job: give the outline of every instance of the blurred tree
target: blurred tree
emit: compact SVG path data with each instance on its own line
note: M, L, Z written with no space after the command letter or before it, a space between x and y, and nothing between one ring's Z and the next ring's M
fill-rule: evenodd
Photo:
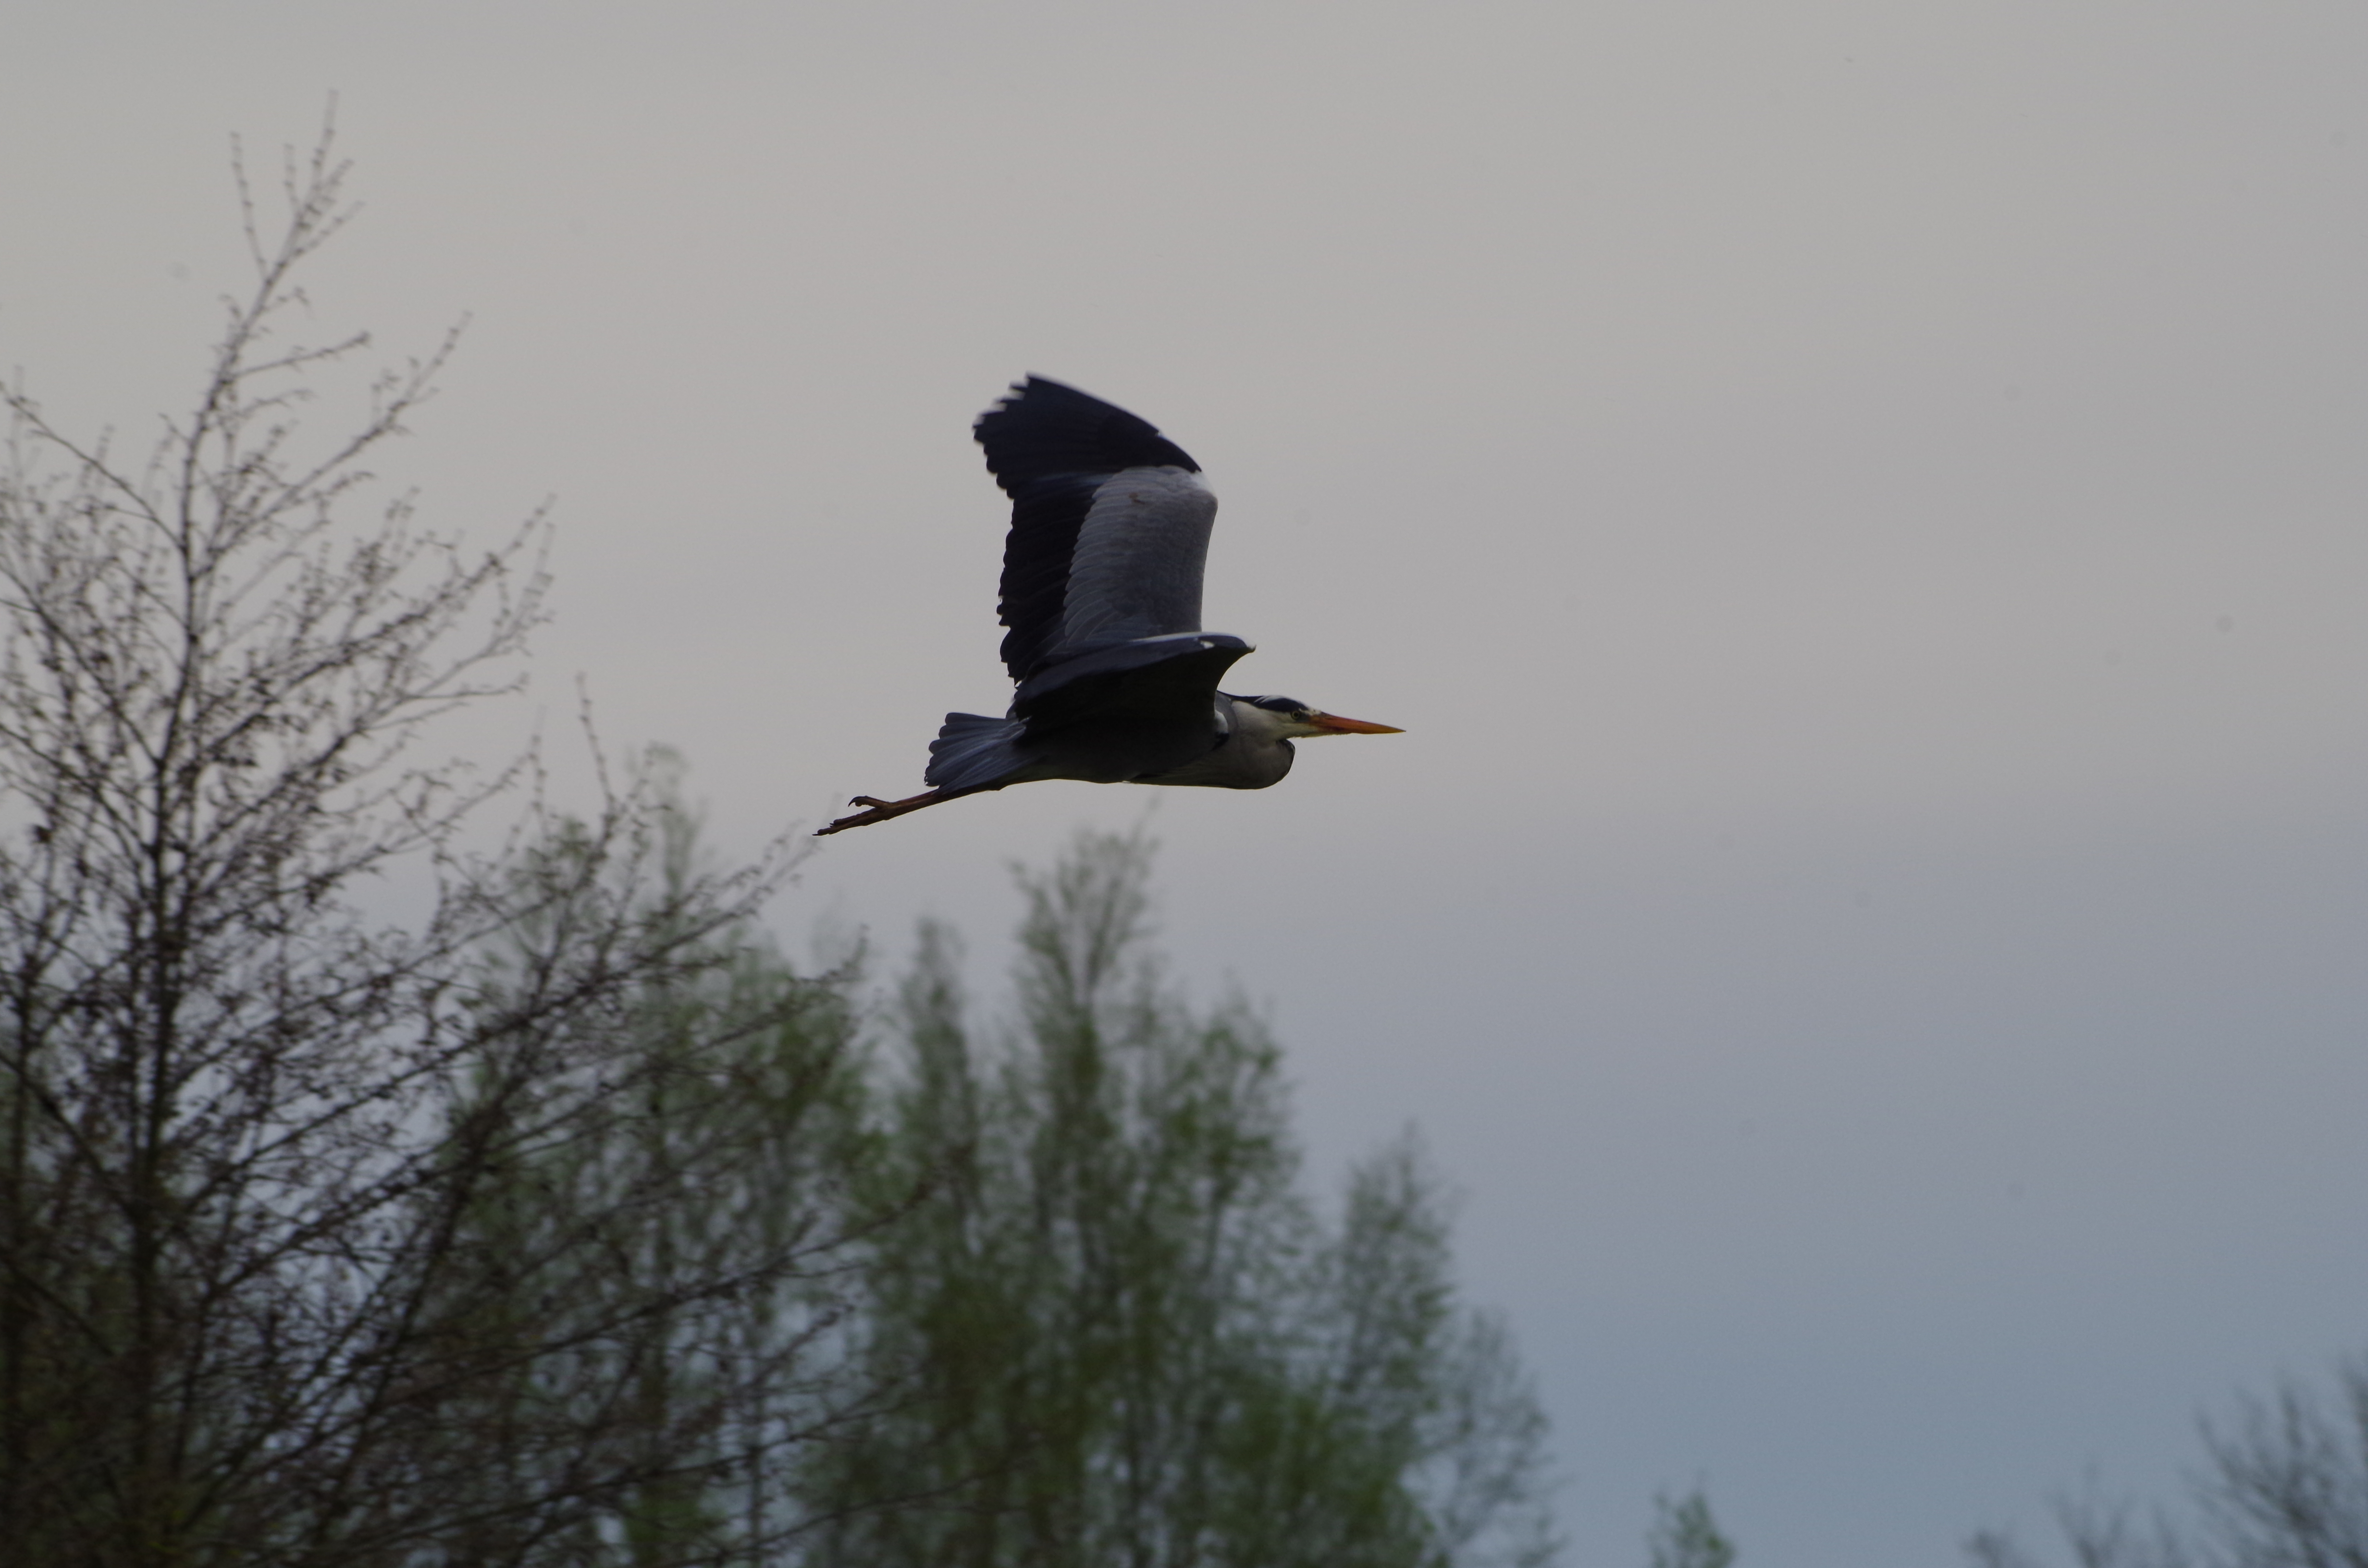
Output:
M2318 1392L2298 1382L2285 1382L2271 1397L2242 1400L2231 1420L2203 1424L2210 1468L2196 1493L2213 1544L2227 1562L2237 1564L2368 1567L2368 1361L2355 1360L2339 1367L2331 1389Z
M296 271L346 221L327 137L287 168L285 226L268 234L240 175L256 282L235 301L194 408L137 461L63 435L19 392L0 491L0 1537L12 1562L97 1564L586 1562L597 1540L644 1562L714 1561L721 1467L766 1465L849 1402L815 1371L837 1313L826 1258L858 1223L838 1198L855 1079L836 994L754 953L746 923L782 873L781 858L721 876L694 869L662 778L641 778L581 823L530 811L510 851L472 857L460 838L471 812L522 776L416 763L406 748L424 720L496 689L540 610L535 521L480 556L415 528L406 501L352 524L362 461L423 399L445 353L369 381L355 425L323 442L295 412L365 340L302 347ZM357 892L390 885L425 908L408 926L371 917ZM735 1542L778 1535L784 1521L754 1492Z
M1541 1485L1543 1422L1500 1324L1454 1301L1438 1181L1404 1142L1358 1168L1338 1224L1300 1198L1274 1045L1240 1005L1196 1014L1166 985L1147 942L1144 844L1094 837L1026 890L1019 1043L973 1050L947 934L932 930L903 990L895 1079L870 1087L846 974L800 977L758 936L755 914L786 873L784 851L729 871L702 865L671 760L656 756L580 820L529 803L508 839L472 851L472 812L537 775L530 757L488 775L413 756L426 720L504 688L542 599L536 519L483 555L416 528L407 500L356 521L363 461L426 396L447 351L368 382L353 426L324 442L295 414L367 340L299 344L297 269L347 221L329 139L286 168L287 222L269 234L239 174L256 282L233 301L195 406L135 462L66 436L19 392L0 486L0 1540L9 1561L125 1568L743 1563L1534 1564L1554 1554Z
M1679 1498L1656 1497L1653 1530L1645 1539L1654 1568L1725 1568L1736 1560L1736 1546L1719 1531L1719 1521L1710 1514L1710 1499L1699 1486Z
M824 1533L812 1560L827 1564L1356 1564L1544 1563L1554 1552L1541 1497L1543 1420L1499 1326L1454 1304L1436 1185L1409 1145L1392 1148L1357 1171L1340 1225L1323 1226L1299 1194L1276 1047L1239 1003L1195 1013L1166 983L1148 942L1148 848L1142 839L1088 835L1051 872L1022 876L1018 1040L984 1053L972 1044L951 934L929 926L901 994L902 1071L885 1155L871 1175L892 1192L935 1180L942 1198L873 1255L866 1352L883 1379L911 1369L910 1400L895 1416L816 1456L810 1496L825 1515L899 1487L936 1494L936 1505L852 1516Z
M1735 1547L1717 1527L1705 1493L1698 1487L1681 1498L1657 1497L1656 1522L1648 1537L1650 1568L1728 1568L1735 1557Z
M2242 1397L2228 1416L2202 1422L2207 1462L2187 1486L2191 1515L2182 1519L2158 1510L2141 1520L2132 1506L2090 1494L2057 1504L2058 1524L2079 1568L2368 1568L2368 1359L2340 1365L2328 1389L2286 1381L2269 1395ZM1967 1543L1968 1554L1985 1568L2030 1568L2032 1562L2001 1534L1985 1531Z
M846 1200L847 1175L867 1163L862 1062L839 977L801 979L746 926L665 932L696 905L695 832L665 770L650 787L657 884L640 901L602 905L613 890L574 862L595 850L589 831L570 825L526 859L521 877L546 886L505 939L476 1003L507 1017L543 1013L531 1000L621 929L646 921L641 940L680 947L681 962L609 996L597 1012L564 1006L533 1026L508 1028L444 1108L444 1147L473 1177L424 1193L421 1221L438 1238L416 1295L427 1385L385 1411L398 1431L384 1456L405 1474L431 1474L438 1519L466 1521L455 1562L690 1563L779 1561L803 1522L790 1485L800 1449L859 1419L877 1391L857 1381L842 1339L858 1304L849 1276L851 1244L910 1204L907 1193L864 1211Z

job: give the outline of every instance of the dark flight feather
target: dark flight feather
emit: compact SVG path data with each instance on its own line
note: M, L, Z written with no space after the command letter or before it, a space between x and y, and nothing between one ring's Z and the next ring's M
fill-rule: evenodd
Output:
M992 472L1014 504L1000 586L1000 620L1009 630L1000 653L1014 680L1037 673L1061 649L1070 576L1082 528L1100 486L1127 469L1171 467L1198 473L1198 463L1145 420L1064 384L1030 375L977 420L974 432Z

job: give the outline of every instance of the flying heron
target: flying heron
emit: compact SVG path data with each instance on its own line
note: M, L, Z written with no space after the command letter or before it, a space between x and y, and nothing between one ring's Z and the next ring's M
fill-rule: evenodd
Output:
M1253 649L1243 639L1201 631L1201 578L1216 504L1192 459L1144 419L1064 384L1031 375L978 419L974 429L990 470L1014 504L1000 585L1001 656L1018 687L1006 718L951 712L930 747L924 793L894 801L859 795L850 803L866 809L819 828L818 835L873 824L960 797L1045 778L1258 790L1279 782L1292 767L1294 739L1349 733L1397 733L1395 727L1329 715L1287 697L1231 695L1217 688L1228 667Z

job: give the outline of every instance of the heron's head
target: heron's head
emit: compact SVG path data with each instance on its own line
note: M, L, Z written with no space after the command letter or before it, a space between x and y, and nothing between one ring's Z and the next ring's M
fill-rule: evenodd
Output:
M1404 733L1395 727L1327 714L1291 698L1279 696L1241 697L1225 694L1233 705L1236 730L1262 740L1276 741L1351 733L1381 734Z

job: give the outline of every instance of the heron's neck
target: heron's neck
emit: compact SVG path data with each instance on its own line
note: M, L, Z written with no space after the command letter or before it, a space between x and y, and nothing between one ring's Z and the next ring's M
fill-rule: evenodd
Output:
M1239 699L1223 699L1229 707L1228 724L1230 743L1247 750L1259 750L1287 744L1284 716Z

